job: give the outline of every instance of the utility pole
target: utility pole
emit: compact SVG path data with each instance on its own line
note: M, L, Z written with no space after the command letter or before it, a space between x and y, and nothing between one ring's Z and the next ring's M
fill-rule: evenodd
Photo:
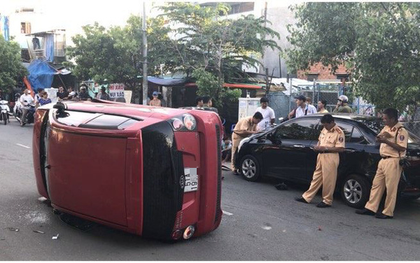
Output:
M146 19L147 21L146 14L146 5L144 0L143 3L143 24L142 28L143 34L143 81L142 85L143 89L143 105L147 105L148 91L148 86L147 71L148 67L147 63L147 34L146 36L147 30L147 26Z

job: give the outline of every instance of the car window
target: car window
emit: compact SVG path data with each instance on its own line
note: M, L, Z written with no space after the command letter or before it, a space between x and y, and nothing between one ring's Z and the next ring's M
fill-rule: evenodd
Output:
M364 136L357 127L349 123L348 123L337 121L336 123L338 127L340 127L345 135L345 142L348 143L363 143L361 144L367 143L367 141Z
M304 140L316 140L317 138L316 132L315 130L317 125L319 121L318 119L296 119L295 121L287 123L278 127L276 130L274 135L276 139L280 139L281 140L285 139Z
M354 127L353 132L350 139L350 142L355 143L367 144L368 142L368 141L360 131L357 127Z
M340 127L343 132L345 136L345 142L349 142L351 141L352 131L353 133L353 128L354 126L347 123L337 121L336 123L338 127Z

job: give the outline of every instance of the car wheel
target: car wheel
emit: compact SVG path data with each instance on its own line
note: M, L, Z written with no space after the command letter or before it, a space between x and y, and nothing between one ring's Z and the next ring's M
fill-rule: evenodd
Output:
M242 158L240 168L241 174L246 180L251 181L256 181L260 179L260 173L259 168L260 170L259 164L256 158L250 155L246 155L246 156Z
M361 208L365 205L368 200L370 191L370 185L367 179L361 176L357 175L351 175L346 178L342 184L341 189L341 194L342 198L347 205L351 207L357 208Z

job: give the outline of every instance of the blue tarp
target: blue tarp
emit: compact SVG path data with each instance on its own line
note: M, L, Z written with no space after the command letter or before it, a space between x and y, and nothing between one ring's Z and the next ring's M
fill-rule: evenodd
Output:
M29 74L28 79L32 87L32 88L35 92L40 88L50 88L53 81L54 76L57 72L57 70L52 67L45 61L38 59L33 61L32 61L28 68Z
M176 86L184 84L186 81L186 79L184 78L160 78L149 76L147 78L149 82L159 85L164 86Z

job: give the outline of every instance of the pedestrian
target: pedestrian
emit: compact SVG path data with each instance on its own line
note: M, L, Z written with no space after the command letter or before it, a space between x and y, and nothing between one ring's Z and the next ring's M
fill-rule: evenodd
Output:
M52 102L50 98L48 98L48 93L45 91L44 90L41 94L41 98L38 101L39 105L41 106Z
M107 92L106 93L106 88L107 87L103 86L101 87L101 91L98 93L96 98L98 99L105 100L110 100L110 98Z
M264 97L263 96L260 100L260 102L261 106L256 109L256 112L260 112L262 114L263 118L263 119L257 126L257 130L261 131L264 130L270 126L274 124L275 120L275 115L274 110L270 107L268 106L269 102L268 98Z
M66 99L67 99L68 94L61 85L58 90L57 95L59 101Z
M202 109L203 107L203 98L200 96L199 95L196 99L196 105L197 109Z
M328 113L328 110L325 108L327 104L327 101L325 100L321 100L319 101L318 102L318 113Z
M227 136L223 139L222 148L222 163L225 162L226 162L231 159L232 145L232 143L228 136Z
M380 154L382 158L379 162L375 176L373 181L369 200L366 204L364 209L356 210L356 214L369 215L376 215L376 218L383 219L389 219L393 218L399 181L403 169L400 163L401 158L405 157L408 143L408 132L398 120L398 110L389 107L388 109L384 110L382 118L385 126L377 137L377 141L380 142ZM386 189L386 197L383 211L378 214L378 208L384 192Z
M335 113L351 113L353 112L351 107L348 106L348 97L344 95L340 95L337 101L337 104L334 110L332 111Z
M333 194L335 189L337 176L337 170L339 163L339 152L344 151L345 143L345 139L343 131L336 125L333 116L330 114L326 114L320 119L324 127L318 139L318 144L314 147L314 151L318 152L316 167L309 189L300 197L295 200L304 203L310 203L322 185L322 201L316 205L321 208L331 207L333 200Z
M217 108L213 107L213 105L212 98L209 96L204 96L202 97L203 101L203 108L206 110L214 111L214 112L218 113L218 112Z
M74 92L72 86L69 86L67 90L68 95L67 96L65 99L67 100L71 100L77 97L77 95L75 91Z
M306 102L306 97L302 95L298 95L300 96L295 97L295 101L297 105L297 107L295 113L294 113L296 118L308 115L317 113L317 111L315 107L314 106L307 103ZM293 110L290 114L288 115L292 114Z
M253 134L258 133L257 129L257 125L263 118L262 114L260 112L256 112L253 116L245 117L239 120L236 124L232 134L232 145L231 168L233 173L237 175L238 174L239 174L237 170L235 168L234 163L236 155L236 151L241 140Z
M44 90L43 88L38 88L37 92L38 92L34 97L35 107L38 107L39 105L39 100L42 96L42 94Z
M86 89L86 86L85 85L81 85L79 94L78 95L79 99L83 101L91 100L91 98L88 93Z
M154 91L152 94L152 100L149 101L149 106L155 106L160 107L162 105L161 101L158 97L158 95L159 95L157 91Z

